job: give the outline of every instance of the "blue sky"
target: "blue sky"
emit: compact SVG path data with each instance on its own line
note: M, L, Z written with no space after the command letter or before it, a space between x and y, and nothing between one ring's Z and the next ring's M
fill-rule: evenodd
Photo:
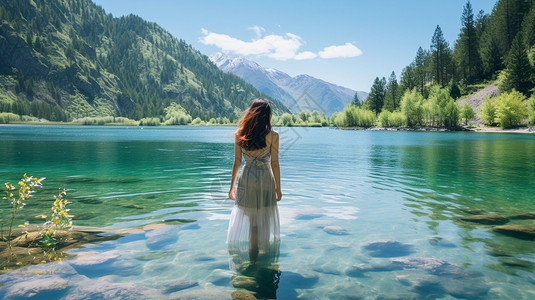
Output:
M176 37L184 40L202 53L208 55L223 50L232 55L243 55L265 67L278 69L291 75L307 74L345 87L368 92L375 77L389 76L393 70L399 78L402 69L412 61L419 46L428 49L436 26L440 25L447 41L452 45L457 38L461 27L461 16L466 0L402 0L306 1L275 0L267 1L243 1L203 0L191 1L163 0L154 1L134 0L93 0L114 16L135 14L149 21L156 22ZM471 0L475 16L480 9L490 13L496 1L490 0Z

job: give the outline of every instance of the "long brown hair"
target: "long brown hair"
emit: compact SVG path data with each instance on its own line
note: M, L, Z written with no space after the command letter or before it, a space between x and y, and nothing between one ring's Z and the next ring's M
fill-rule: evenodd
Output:
M237 131L235 133L235 142L241 147L247 150L254 150L266 147L265 137L272 130L271 121L271 108L269 103L266 99L258 98L253 101L251 105L247 110L242 118L239 122Z

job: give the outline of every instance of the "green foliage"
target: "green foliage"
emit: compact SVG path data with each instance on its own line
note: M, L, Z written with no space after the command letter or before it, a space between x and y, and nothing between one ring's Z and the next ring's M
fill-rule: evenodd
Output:
M487 95L484 99L483 103L480 108L481 111L480 111L479 115L485 125L494 125L496 122L496 106L495 101L488 96Z
M74 124L83 125L104 125L114 123L114 117L112 116L107 116L103 117L87 117L75 119L71 122Z
M458 125L459 121L460 110L458 105L453 101L455 100L450 100L444 108L443 122L445 127L453 127L457 125Z
M165 116L165 125L186 125L192 122L192 118L183 107L179 104L173 102L169 106L164 109L166 115Z
M359 98L357 91L354 96L353 100L351 104L355 106L361 107L362 103L362 102Z
M406 119L403 113L397 111L390 114L388 122L390 127L402 127L406 126Z
M54 195L55 200L51 208L52 212L50 220L45 223L45 228L41 231L41 235L40 242L42 248L46 250L50 250L55 248L57 242L55 236L57 229L68 229L72 227L72 216L68 214L69 209L66 208L69 203L66 197L66 191L64 190L57 195Z
M207 124L203 121L203 120L198 117L194 119L191 124L195 126L203 126Z
M414 87L414 89L406 91L402 98L401 103L401 111L405 117L408 126L413 126L421 123L423 116L423 112L422 103L424 99L422 95Z
M399 90L400 90L398 82L394 71L393 71L390 76L386 88L386 94L385 94L383 110L394 111L398 109L399 107L400 95Z
M467 103L465 103L461 106L460 115L461 119L465 120L464 121L464 124L467 125L469 121L474 119L475 117L475 113L472 107L472 106Z
M479 41L480 37L476 29L476 25L472 8L470 1L468 1L464 7L461 19L462 26L458 41L455 47L457 62L460 70L460 74L467 83L472 83L480 77L481 69L481 59L479 49Z
M379 121L381 127L390 127L390 119L392 114L391 112L387 110L383 110L379 115L378 117Z
M20 121L20 116L16 114L11 113L7 113L3 112L4 113L0 113L0 124L8 124L13 122Z
M532 95L528 103L528 115L529 117L528 124L532 126L535 125L535 95Z
M9 251L13 254L11 243L11 238L13 223L17 213L26 205L26 201L30 198L35 189L42 186L42 181L47 178L35 178L32 176L28 177L25 173L23 177L18 183L19 186L18 191L14 186L9 183L5 183L5 188L3 200L8 200L12 207L12 212L8 232L7 240Z
M39 0L27 1L5 0L0 5L3 17L2 38L6 45L17 43L17 51L11 51L9 56L0 57L0 74L9 80L0 80L0 98L14 99L7 109L0 105L0 112L9 112L20 115L28 115L53 121L67 121L74 117L122 116L138 120L145 117L162 117L166 107L175 102L185 108L190 116L208 120L212 118L226 118L232 121L237 119L236 110L246 110L252 99L266 96L237 76L222 72L206 57L182 40L178 40L159 26L133 15L118 18L114 18L90 0ZM270 99L274 113L279 114L289 111L280 102Z
M363 127L370 127L376 125L376 116L375 112L359 107L350 104L345 107L342 115L336 115L334 121L336 126L343 127L356 127L354 126Z
M500 87L501 90L508 91L515 89L525 95L527 95L533 86L532 77L531 78L533 70L528 58L527 52L521 40L519 35L513 42L509 51L506 62L507 66L505 78Z
M509 93L503 93L499 95L496 99L496 120L502 128L509 128L521 125L522 120L527 117L525 98L525 96L521 93L514 90Z
M367 107L371 110L377 114L380 113L384 104L384 100L386 95L386 78L379 79L379 77L376 77L371 88L370 94L368 96L366 100Z
M432 71L436 83L442 86L446 86L450 79L450 77L447 71L450 67L452 59L452 55L451 50L448 43L445 39L443 35L442 31L439 25L437 25L432 39L431 48L430 46L431 52L430 56L431 60Z
M160 120L159 118L142 118L139 122L139 126L159 126L161 125Z

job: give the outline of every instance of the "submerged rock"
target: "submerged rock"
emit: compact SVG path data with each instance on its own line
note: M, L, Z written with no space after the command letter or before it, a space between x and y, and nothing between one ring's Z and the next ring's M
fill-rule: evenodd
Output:
M170 281L162 283L157 287L164 293L170 293L175 292L189 288L197 286L198 284L197 282L189 280L178 280L174 281Z
M393 257L406 256L413 253L413 247L410 245L391 240L381 240L377 241L370 242L364 245L362 249L369 251L372 257Z
M466 209L462 211L464 211L464 212L475 215L479 215L483 213L485 211L481 209Z
M428 241L431 245L436 246L451 248L457 247L458 246L453 243L440 237L433 237L428 240Z
M27 298L39 296L38 297L46 300L47 296L53 297L49 293L54 293L54 297L58 297L58 291L64 290L68 285L68 281L56 275L48 276L36 276L29 280L20 281L13 284L9 286L7 290L5 295L5 299L18 298Z
M529 261L516 258L512 257L503 257L499 258L499 260L502 264L507 266L526 269L531 270L535 267L535 263Z
M521 239L530 240L535 240L535 227L531 227L520 225L505 225L501 226L497 226L492 229L496 232L497 232L513 237Z
M395 265L403 268L410 269L414 268L424 270L434 275L441 276L448 276L467 277L468 273L462 268L458 266L454 265L442 260L434 258L412 257L405 257L401 258L390 258L391 263Z
M526 212L528 213L517 214L509 216L510 219L535 219L535 212Z
M348 234L346 230L339 226L327 226L322 229L326 232L326 233L334 235L346 235Z
M491 225L495 225L504 224L510 221L509 220L508 218L497 214L484 214L482 215L477 215L465 217L461 218L461 220L475 223Z
M69 262L73 267L85 266L92 266L104 264L116 259L119 257L119 250L111 250L104 252L89 252L79 253L77 257Z
M70 292L65 298L68 299L164 299L163 295L155 289L144 286L142 286L132 283L114 283L101 279L97 279L93 280L86 277L82 277L86 280L81 280Z
M175 226L166 226L152 230L150 230L145 233L147 247L152 250L159 250L164 248L167 246L171 246L177 242L179 236L178 235L177 230Z

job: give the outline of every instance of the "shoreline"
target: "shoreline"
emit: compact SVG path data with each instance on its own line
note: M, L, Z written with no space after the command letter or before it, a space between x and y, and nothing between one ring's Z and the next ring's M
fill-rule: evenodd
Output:
M508 128L492 127L481 127L469 128L462 126L451 128L423 127L418 126L414 127L382 127L374 126L372 127L334 127L332 128L343 130L357 130L380 131L389 131L422 132L462 132L485 133L510 133L531 134L535 134L535 126L527 127Z
M535 134L535 126L527 127L508 128L492 127L480 127L470 128L463 126L459 126L452 128L428 127L417 126L413 127L381 127L377 126L367 127L346 127L324 126L307 126L303 125L289 126L277 126L273 125L273 127L291 127L300 128L304 127L311 128L329 128L343 130L383 131L416 132L463 132L486 133L510 133L531 134ZM71 126L82 127L86 126L91 127L138 127L142 128L147 127L235 127L235 124L200 125L164 125L156 126L142 125L144 126L136 125L113 124L97 125L88 125L57 122L28 122L22 123L14 123L0 124L0 126Z

